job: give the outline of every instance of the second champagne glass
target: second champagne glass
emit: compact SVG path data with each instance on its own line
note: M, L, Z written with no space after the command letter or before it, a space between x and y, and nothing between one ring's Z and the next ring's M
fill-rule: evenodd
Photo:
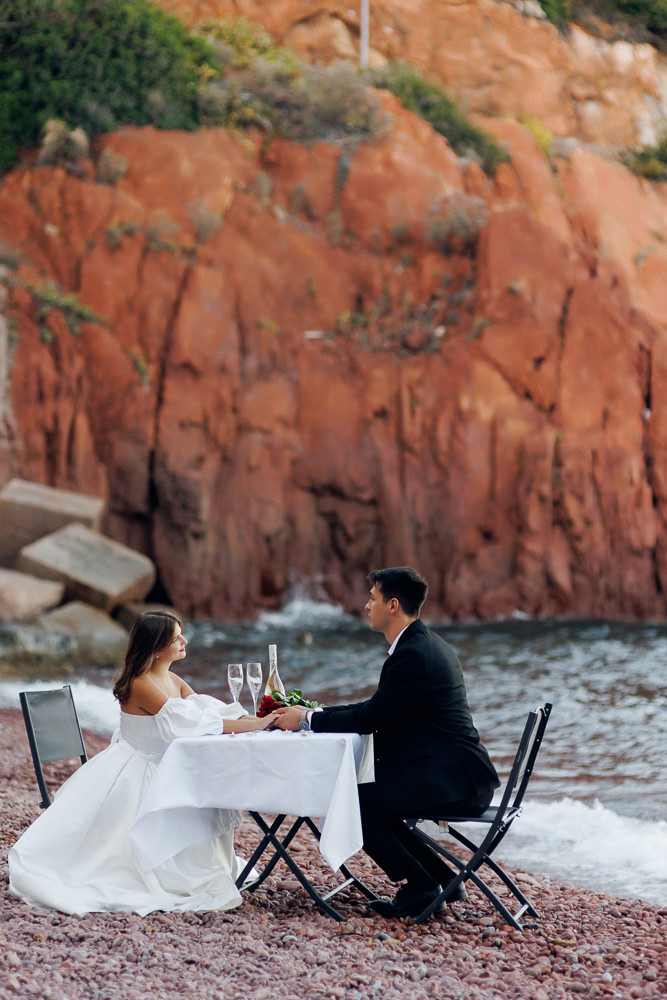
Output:
M257 701L262 682L262 666L260 662L248 662L246 666L246 678L252 695L253 703L254 715L257 715Z
M238 702L241 690L243 686L243 663L229 663L227 672L228 685L234 702Z

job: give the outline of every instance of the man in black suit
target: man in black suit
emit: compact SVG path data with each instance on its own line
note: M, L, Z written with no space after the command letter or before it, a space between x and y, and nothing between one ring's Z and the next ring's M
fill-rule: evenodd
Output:
M375 781L358 785L365 850L394 882L406 880L393 899L370 904L381 915L398 917L420 913L438 894L455 873L403 821L403 817L434 814L480 815L487 807L500 780L474 726L468 705L461 668L453 649L417 617L427 594L427 583L413 568L401 567L373 571L368 577L372 585L366 609L371 629L382 632L390 646L376 692L365 702L310 711L294 708L284 709L278 724L284 729L312 728L314 732L354 732L373 735ZM452 899L466 898L464 886Z

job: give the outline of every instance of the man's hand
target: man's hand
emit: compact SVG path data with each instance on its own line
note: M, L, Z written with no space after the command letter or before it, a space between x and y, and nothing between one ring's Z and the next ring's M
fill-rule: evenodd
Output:
M279 728L286 731L298 731L303 709L295 706L275 710L277 717L275 725Z

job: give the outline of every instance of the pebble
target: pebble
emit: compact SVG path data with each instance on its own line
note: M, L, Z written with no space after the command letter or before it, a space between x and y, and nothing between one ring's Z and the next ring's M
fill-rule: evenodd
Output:
M9 795L0 794L0 955L0 995L28 1000L140 1000L152 997L196 996L200 1000L271 1000L275 997L358 1000L546 1000L659 1000L667 975L665 928L667 909L640 900L618 899L516 871L511 873L536 904L542 918L526 923L524 933L509 928L474 885L466 902L420 926L374 917L352 889L335 898L347 921L339 924L320 913L281 864L254 896L236 910L223 913L90 914L80 917L33 909L8 895L6 857L8 848L39 811L37 791L20 711L0 709L0 791L17 775ZM334 877L324 865L313 842L298 834L299 859L314 880L334 885ZM350 862L352 869L382 897L393 895L393 887L363 853ZM238 853L248 852L256 841L256 828L246 820L236 834ZM104 747L107 740L85 733L86 744L90 755Z

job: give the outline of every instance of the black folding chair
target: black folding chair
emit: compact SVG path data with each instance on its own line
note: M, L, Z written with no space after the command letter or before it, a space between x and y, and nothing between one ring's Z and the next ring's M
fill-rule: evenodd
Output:
M552 708L548 702L529 713L514 761L499 804L490 807L479 817L432 815L409 818L405 820L426 844L444 857L458 869L456 876L450 880L437 898L415 918L414 923L423 923L444 902L448 900L461 884L471 881L483 892L510 925L519 930L524 930L519 918L526 912L535 917L540 914L511 878L491 856L505 836L511 825L521 812L521 806ZM448 834L465 847L470 853L467 861L463 861L415 825L422 820L430 820L436 823L446 822ZM502 881L521 905L514 915L479 874L479 869L484 865L488 866ZM456 828L456 824L485 824L489 829L478 845Z
M41 807L46 809L52 801L46 785L42 765L50 762L79 757L82 764L88 760L80 728L70 685L66 685L61 688L40 691L20 692L19 696L39 788L42 796Z

